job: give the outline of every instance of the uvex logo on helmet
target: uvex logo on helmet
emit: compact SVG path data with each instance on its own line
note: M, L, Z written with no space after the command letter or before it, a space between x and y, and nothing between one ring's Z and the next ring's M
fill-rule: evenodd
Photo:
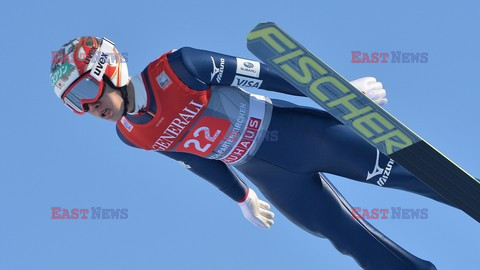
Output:
M114 54L114 43L109 40L104 38L100 47L96 53L100 56L90 62L89 67L91 67L90 75L99 81L101 81L102 80L108 65L107 64L109 56ZM90 66L93 64L93 67Z
M97 64L94 69L94 75L95 73L98 77L102 72L102 70L103 70L105 66L104 64L106 63L106 59L108 56L103 52L102 51L101 56Z
M96 50L94 49L90 49L86 57L84 62L86 66L89 64L92 58L95 54Z

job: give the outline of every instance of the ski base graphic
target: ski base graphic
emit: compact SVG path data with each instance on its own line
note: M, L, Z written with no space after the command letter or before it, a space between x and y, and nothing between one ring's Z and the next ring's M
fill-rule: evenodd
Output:
M350 127L359 135L386 155L393 159L438 193L453 203L480 223L480 182L442 154L382 108L376 104L349 83L349 82L273 23L259 23L248 35L247 48L261 60L275 70L295 87L318 104L344 124Z

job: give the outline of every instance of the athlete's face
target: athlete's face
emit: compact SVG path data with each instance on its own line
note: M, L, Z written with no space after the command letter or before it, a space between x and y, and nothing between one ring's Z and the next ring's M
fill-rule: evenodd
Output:
M105 84L104 94L102 96L97 102L88 104L88 108L89 108L88 112L93 115L100 118L116 122L121 118L124 110L123 107L123 99L120 93L112 88L107 84Z

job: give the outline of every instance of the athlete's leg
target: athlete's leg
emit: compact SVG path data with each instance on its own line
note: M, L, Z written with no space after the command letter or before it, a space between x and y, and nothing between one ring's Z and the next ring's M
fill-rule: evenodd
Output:
M432 264L411 254L389 239L364 220L352 218L351 207L337 190L325 179L321 179L318 173L296 173L272 164L266 161L253 157L249 162L237 167L244 174L256 185L273 205L288 218L301 228L317 236L326 237L343 254L351 256L365 269L436 269Z
M456 207L450 202L425 184L393 160L379 151L354 132L348 127L332 119L327 121L323 142L326 147L323 150L323 154L333 157L324 163L318 166L323 171L342 176L346 176L352 179L384 187L399 189L419 194L449 205Z
M297 171L307 172L318 171L330 173L355 180L385 187L394 188L416 193L450 205L452 204L434 191L402 167L376 149L346 126L342 124L326 112L309 108L286 108L274 107L270 130L278 132L278 140L263 142L257 156L267 156L270 161L286 168L293 168ZM273 156L271 152L277 152Z

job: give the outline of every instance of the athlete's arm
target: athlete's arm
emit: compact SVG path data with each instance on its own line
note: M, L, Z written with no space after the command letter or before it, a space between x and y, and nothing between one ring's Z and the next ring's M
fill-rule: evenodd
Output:
M267 202L260 200L254 191L244 184L237 175L230 170L225 163L215 160L206 159L189 153L171 152L167 152L157 151L180 162L188 169L211 183L231 198L237 202L245 218L255 225L262 228L269 229L273 224L274 213L270 210L270 206Z
M237 202L243 202L247 196L248 186L235 174L228 168L226 164L218 160L213 160L187 153L158 151L158 152L182 163L187 169L211 183L228 196Z
M193 89L202 90L208 89L211 85L230 85L234 86L258 88L298 96L306 96L266 65L257 61L240 58L208 51L196 49L188 47L184 47L168 55L168 59L172 68L180 79L186 84ZM351 82L354 86L378 104L383 105L387 104L386 93L381 83L376 81L375 77L364 77Z
M240 58L208 51L196 49L188 47L184 47L169 54L168 59L170 65L179 78L186 84L193 89L202 90L208 89L211 85L230 85L234 86L258 88L299 96L305 96L299 91L284 79L266 65L257 61Z
M255 192L246 185L234 172L230 170L226 164L218 160L212 160L191 154L187 153L156 151L180 162L188 169L197 175L205 179L214 185L220 190L237 202L245 218L258 227L269 229L273 223L274 214L270 209L270 205L266 202L259 199Z

